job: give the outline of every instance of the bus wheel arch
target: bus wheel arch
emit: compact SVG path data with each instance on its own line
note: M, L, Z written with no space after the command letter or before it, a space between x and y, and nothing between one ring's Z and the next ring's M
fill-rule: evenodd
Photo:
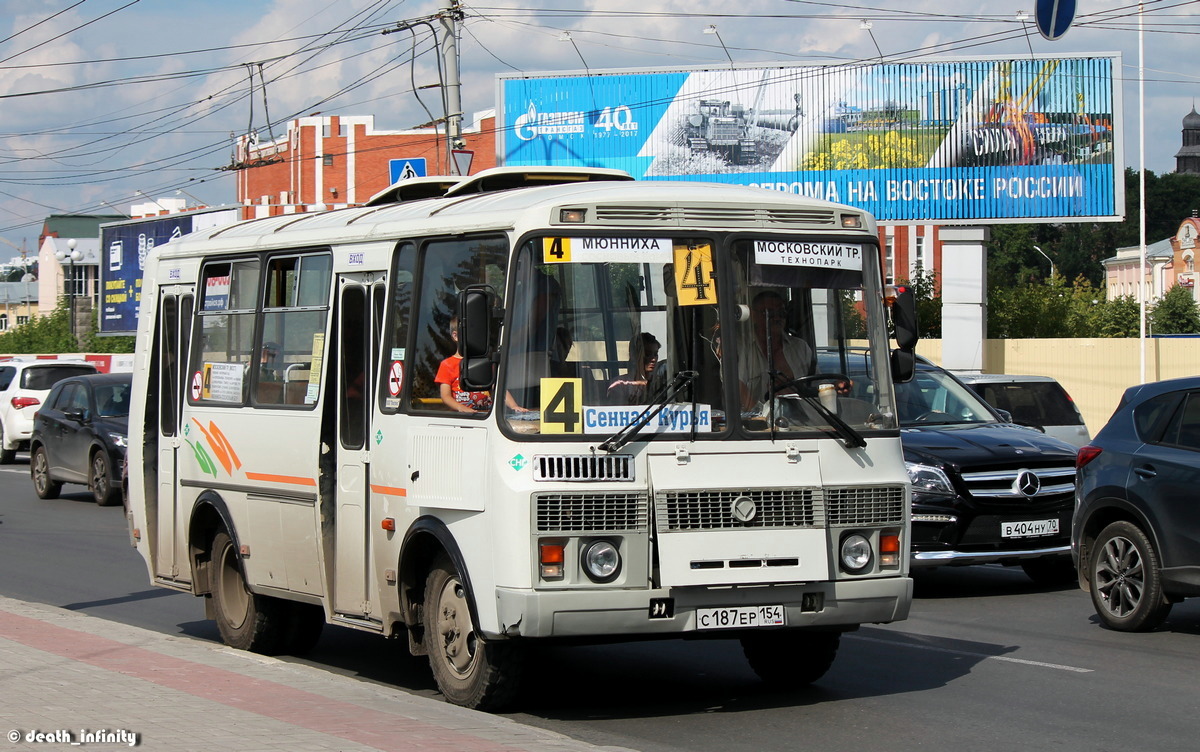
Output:
M474 595L461 550L444 522L432 516L424 516L417 519L407 530L402 544L398 569L399 602L404 626L409 634L409 648L412 655L425 655L423 607L426 599L425 593L428 577L440 557L446 557L459 574L464 588L471 618L474 623L479 624Z
M218 531L225 530L235 545L241 546L224 499L214 492L205 490L196 500L189 522L188 538L189 556L192 572L193 594L198 595L210 595L211 569L212 554L211 545Z

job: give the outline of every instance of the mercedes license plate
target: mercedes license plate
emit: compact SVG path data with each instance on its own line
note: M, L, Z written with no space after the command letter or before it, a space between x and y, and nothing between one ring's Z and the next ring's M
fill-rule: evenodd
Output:
M785 611L782 605L707 608L697 609L697 628L704 629L752 628L757 627L786 625Z
M1059 530L1059 519L1029 521L1001 522L1001 537L1006 538L1014 538L1037 537L1057 534Z

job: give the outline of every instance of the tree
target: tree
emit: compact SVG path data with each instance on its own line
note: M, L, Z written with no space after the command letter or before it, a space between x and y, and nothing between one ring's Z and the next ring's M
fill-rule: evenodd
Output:
M994 226L988 253L988 276L993 282L1022 283L1048 277L1048 263L1032 248L1036 245L1055 262L1058 273L1070 281L1082 277L1094 285L1102 284L1104 276L1102 261L1115 255L1117 248L1136 246L1139 242L1140 204L1138 172L1127 168L1124 176L1125 188L1124 220L1120 222L1070 222L1054 224L1015 224ZM1159 175L1146 171L1146 238L1148 244L1172 236L1177 230L1180 222L1197 209L1197 197L1200 193L1200 176L1174 173Z
M919 337L936 339L942 336L941 316L942 310L942 301L938 290L936 273L931 270L917 269L911 280L900 280L898 284L906 285L912 288L916 302L918 325Z
M1175 285L1169 289L1148 314L1148 325L1154 334L1187 334L1200 333L1200 313L1189 289L1180 285Z

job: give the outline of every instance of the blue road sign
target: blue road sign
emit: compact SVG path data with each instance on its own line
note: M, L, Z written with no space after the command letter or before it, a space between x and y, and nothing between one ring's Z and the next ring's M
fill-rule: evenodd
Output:
M416 177L423 177L427 175L426 158L406 158L404 159L393 159L389 160L389 184L393 184L400 180Z
M1064 35L1074 19L1076 8L1076 0L1035 0L1035 20L1037 28L1043 37L1052 41L1057 39Z

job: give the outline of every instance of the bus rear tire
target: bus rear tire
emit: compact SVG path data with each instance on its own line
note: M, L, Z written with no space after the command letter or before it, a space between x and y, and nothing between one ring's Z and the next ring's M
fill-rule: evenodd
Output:
M521 667L519 649L512 645L485 641L478 633L473 622L465 589L453 564L443 556L434 565L427 578L424 603L424 637L431 669L438 687L448 702L474 709L492 711L503 708L512 702L518 689Z
M792 689L804 686L820 679L832 665L840 643L840 632L815 632L796 630L772 630L741 636L741 642L746 659L757 675L770 686L781 689Z
M214 536L211 549L210 588L216 622L223 641L227 646L267 655L278 654L285 640L284 623L288 615L287 602L253 593L248 589L242 569L238 550L228 533L222 529Z

